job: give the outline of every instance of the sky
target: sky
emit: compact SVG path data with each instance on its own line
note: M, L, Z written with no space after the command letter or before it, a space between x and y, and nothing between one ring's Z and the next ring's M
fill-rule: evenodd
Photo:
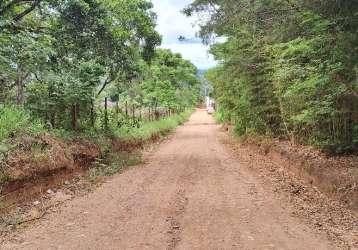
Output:
M198 27L194 25L196 20L193 18L189 18L182 14L181 10L186 6L192 2L192 0L152 0L154 7L154 11L158 15L157 24L157 30L163 37L163 41L161 47L171 49L173 52L182 54L183 58L189 60L200 69L207 69L213 67L217 64L211 55L207 52L208 48L201 43L201 39L196 37ZM184 36L187 40L183 42L178 41L179 36Z

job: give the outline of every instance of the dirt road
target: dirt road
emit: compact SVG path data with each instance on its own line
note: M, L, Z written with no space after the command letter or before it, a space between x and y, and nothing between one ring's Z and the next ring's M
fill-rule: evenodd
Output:
M17 240L3 243L0 249L62 249L69 250L94 249L98 250L117 249L180 249L184 250L197 249L209 250L230 249L305 249L326 250L334 248L324 234L316 232L297 218L293 217L288 209L276 199L270 188L264 185L253 172L249 171L245 165L241 164L219 140L220 129L203 110L197 110L188 123L180 127L170 140L163 143L146 159L146 163L114 177L87 196L74 199L62 207L58 213L49 214L42 220L26 229L18 235Z

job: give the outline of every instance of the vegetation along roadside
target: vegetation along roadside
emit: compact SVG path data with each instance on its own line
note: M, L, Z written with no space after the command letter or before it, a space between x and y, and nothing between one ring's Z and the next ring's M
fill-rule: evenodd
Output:
M58 181L54 176L62 176L65 180L85 171L93 182L101 175L107 175L118 171L126 165L131 165L139 161L138 151L147 142L157 140L183 122L200 99L200 81L197 75L197 69L190 61L183 59L181 55L158 47L161 43L162 37L156 30L156 16L152 9L152 3L145 0L135 0L113 1L109 0L63 1L43 0L39 1L1 1L0 7L0 179L3 200L16 204L17 200L46 190L48 183L56 185Z

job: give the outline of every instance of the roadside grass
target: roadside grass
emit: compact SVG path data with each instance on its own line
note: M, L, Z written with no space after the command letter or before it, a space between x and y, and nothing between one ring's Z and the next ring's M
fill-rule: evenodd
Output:
M36 136L48 133L56 138L66 139L77 138L95 139L109 136L118 139L140 139L147 140L154 134L170 131L187 120L193 111L192 109L188 109L182 113L163 118L156 121L142 122L139 127L127 126L118 127L116 122L114 120L108 129L103 129L99 124L92 128L87 128L80 132L76 131L71 131L63 129L47 129L45 125L38 120L33 120L28 112L21 108L12 106L0 106L0 153L11 147L7 143L8 139L15 137L22 133L31 136Z
M24 110L13 107L8 107L2 108L0 105L0 210L6 206L6 202L2 197L2 188L11 181L9 171L14 171L9 168L7 160L9 154L14 150L21 149L22 141L22 135L33 137L44 135L51 136L53 139L68 140L86 139L97 145L101 150L103 159L98 159L88 170L85 175L88 181L94 184L98 183L106 177L122 172L128 167L137 165L142 162L140 147L124 151L112 148L113 141L126 142L130 144L139 141L144 143L152 141L153 137L157 139L168 134L178 126L184 123L192 114L193 110L187 110L183 113L160 119L156 121L142 122L140 127L112 128L108 131L97 128L90 129L80 132L53 129L49 130L40 122L31 120L29 114ZM49 153L48 149L34 140L30 150L26 149L31 156L31 162L37 163L42 161L49 157ZM23 222L22 218L16 214L6 214L0 214L0 227L12 226L17 227Z
M114 138L131 141L132 140L140 140L145 141L149 140L154 135L161 135L163 136L174 130L176 127L184 123L189 118L193 111L194 110L188 110L180 114L175 115L156 121L147 122L143 124L140 128L133 128L130 130L121 129L117 129L113 131ZM87 177L90 182L95 183L105 176L109 176L113 175L122 171L127 167L133 166L137 165L141 163L141 154L138 150L134 152L111 152L107 155L105 160L100 159L96 162L95 166L91 168L88 172Z
M0 216L0 225L11 226L15 226L15 227L20 225L23 220L20 215L16 214L7 214L9 215L4 215Z
M20 132L24 132L35 136L46 132L46 130L43 123L37 120L32 120L30 116L26 111L22 109L17 107L7 106L0 106L0 142L2 145L2 142L10 137L15 136L16 133Z
M87 177L90 182L95 183L99 181L103 177L107 176L111 176L122 171L128 167L137 165L141 163L141 156L139 152L112 152L108 157L105 162L102 160L98 160L94 167L91 168L88 172Z
M11 138L15 138L22 133L27 134L31 136L35 136L43 134L47 132L43 123L38 120L33 120L28 112L21 108L13 106L8 106L0 105L0 178L3 179L1 176L4 174L6 167L6 160L8 153L12 150L17 147L20 142L12 140L10 141ZM2 182L0 179L0 184Z
M55 138L66 140L79 139L88 139L100 147L105 159L105 163L100 162L88 171L88 178L94 183L99 176L109 176L121 171L128 166L137 165L141 160L140 155L136 152L122 153L124 152L113 152L111 145L112 140L126 141L130 143L133 141L139 141L146 142L151 140L153 136L158 137L164 136L172 131L178 126L182 124L189 118L193 111L192 109L188 109L182 113L163 118L156 121L152 121L142 122L139 127L127 127L129 126L120 127L110 126L108 130L92 128L81 132L52 129L48 130L42 122L31 120L29 114L24 110L20 108L11 106L0 106L0 186L8 182L8 174L7 157L9 153L19 147L21 143L19 135L24 134L32 137L46 134ZM32 162L40 162L48 157L48 150L41 145L34 143L31 147L30 153L32 158Z
M132 129L122 128L114 129L113 132L114 137L117 138L126 140L135 139L147 140L151 138L155 134L163 135L172 131L178 126L184 123L189 118L193 111L192 109L188 109L180 114L175 115L161 119L157 121L153 121L144 123L141 127L137 128L130 128Z
M46 147L45 149L42 145L36 144L35 144L31 145L32 162L38 162L45 159L49 156Z
M220 124L224 123L225 121L225 120L222 113L220 111L216 111L215 113L214 111L213 117L215 121L216 122Z

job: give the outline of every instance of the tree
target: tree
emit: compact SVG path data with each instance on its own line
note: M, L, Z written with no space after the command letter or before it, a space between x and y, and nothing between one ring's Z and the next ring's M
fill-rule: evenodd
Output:
M51 127L80 131L88 128L99 127L96 118L102 110L103 100L123 101L132 107L132 111L136 108L147 105L169 110L190 106L196 102L197 88L196 68L189 62L182 59L179 55L155 48L161 43L161 36L155 31L156 15L151 11L152 5L148 0L73 0L66 1L47 0L9 0L0 2L0 61L1 73L0 77L1 87L0 101L26 108L34 118L41 118ZM110 117L106 111L106 125Z
M205 43L210 43L217 36L226 36L226 43L212 45L211 51L217 60L223 62L217 68L208 72L207 76L215 86L214 92L220 108L220 112L224 120L235 123L237 131L241 134L254 133L288 138L295 142L314 144L320 147L334 148L336 152L351 150L357 147L358 110L355 108L358 102L357 93L357 77L356 72L358 59L357 46L357 17L358 5L356 1L280 0L251 1L247 0L239 1L196 0L183 11L189 16L197 12L206 12L211 16L201 25L200 35Z

